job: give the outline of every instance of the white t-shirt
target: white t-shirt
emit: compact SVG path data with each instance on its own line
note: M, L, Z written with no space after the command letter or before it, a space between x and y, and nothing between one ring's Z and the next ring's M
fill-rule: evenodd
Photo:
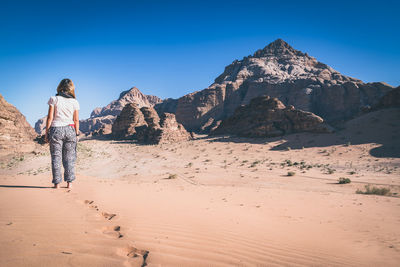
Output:
M53 96L49 99L48 103L50 106L54 106L54 116L53 121L50 127L54 127L67 126L71 124L74 124L73 119L73 114L75 110L79 110L80 108L79 103L76 99L72 98L67 98L60 96Z

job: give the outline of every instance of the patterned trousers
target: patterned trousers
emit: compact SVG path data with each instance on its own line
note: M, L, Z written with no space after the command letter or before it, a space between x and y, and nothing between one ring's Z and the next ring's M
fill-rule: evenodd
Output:
M71 126L63 126L61 127L50 127L49 132L48 140L49 138L51 157L53 178L52 183L57 184L61 183L62 181L61 162L64 168L64 180L67 182L72 182L75 178L75 169L76 155L77 139L75 129Z

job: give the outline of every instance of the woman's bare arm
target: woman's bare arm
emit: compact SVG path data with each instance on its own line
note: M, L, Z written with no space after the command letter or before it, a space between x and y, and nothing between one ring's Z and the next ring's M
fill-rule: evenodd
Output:
M75 110L73 115L73 119L75 127L76 134L78 135L79 133L79 110Z
M46 122L46 129L45 140L48 141L48 135L49 129L51 126L52 122L54 118L54 106L50 105L49 104L48 114Z

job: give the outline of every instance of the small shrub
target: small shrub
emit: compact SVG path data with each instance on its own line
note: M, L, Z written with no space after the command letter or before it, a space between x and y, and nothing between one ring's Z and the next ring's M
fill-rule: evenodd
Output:
M355 171L351 171L347 173L351 175L357 174L356 173Z
M359 190L359 189L355 192L358 194L378 195L389 196L393 195L392 194L390 191L390 188L384 188L374 187L376 186L371 187L370 185L366 185L365 187L365 191Z
M287 176L294 176L296 173L292 171L289 171L287 174Z
M257 160L253 162L250 167L252 167L250 168L254 167L262 161Z
M327 168L326 171L327 174L333 174L335 171L335 169Z
M166 179L176 179L177 178L177 174L169 174L168 178Z
M349 178L341 177L340 177L338 181L339 184L346 184L351 183L351 180Z

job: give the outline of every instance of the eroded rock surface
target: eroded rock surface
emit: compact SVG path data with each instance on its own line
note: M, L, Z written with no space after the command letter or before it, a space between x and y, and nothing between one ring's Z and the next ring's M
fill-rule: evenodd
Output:
M11 154L20 152L24 152L33 151L35 148L34 138L36 137L36 133L26 120L25 116L20 113L18 109L11 104L6 101L0 93L0 154Z
M400 107L400 86L388 92L380 99L378 103L375 107L375 109L387 108L394 107Z
M299 132L329 132L330 130L322 118L312 113L296 109L291 105L286 107L281 101L276 98L272 98L268 96L262 96L252 99L249 105L244 105L237 108L232 116L222 121L220 125L210 133L213 135L224 134L229 134L246 137L270 137Z
M147 125L143 114L140 110L139 106L135 103L130 103L125 105L125 106L121 112L117 117L112 125L112 134L113 138L117 139L121 139L132 138L136 133L136 128L143 125Z

